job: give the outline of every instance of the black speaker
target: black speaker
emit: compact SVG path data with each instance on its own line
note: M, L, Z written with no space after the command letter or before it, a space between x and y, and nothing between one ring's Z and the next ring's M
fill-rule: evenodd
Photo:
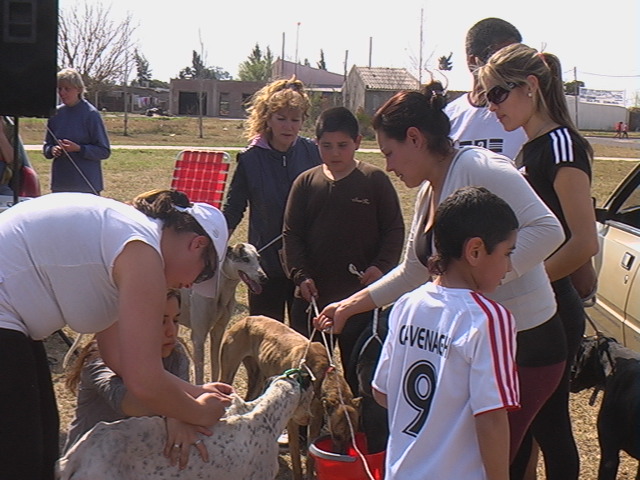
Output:
M55 112L57 87L57 62L58 0L0 0L0 115L32 117L49 117Z

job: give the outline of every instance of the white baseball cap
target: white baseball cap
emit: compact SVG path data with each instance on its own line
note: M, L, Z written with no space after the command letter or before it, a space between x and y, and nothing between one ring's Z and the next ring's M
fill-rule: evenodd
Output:
M212 278L202 282L192 285L192 290L203 296L212 298L216 296L223 262L226 256L228 237L228 228L225 217L219 209L206 203L200 202L195 202L189 207L174 207L177 209L187 213L194 217L198 223L204 230L213 243L217 258L216 272Z

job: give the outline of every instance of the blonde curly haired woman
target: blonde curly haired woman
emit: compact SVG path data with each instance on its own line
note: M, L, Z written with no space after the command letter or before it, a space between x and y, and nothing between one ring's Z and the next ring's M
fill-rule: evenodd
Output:
M299 174L321 163L317 146L313 141L298 135L308 114L311 104L302 82L293 77L287 80L277 80L265 86L254 95L251 101L245 134L250 141L249 146L237 156L237 166L230 184L223 210L231 234L241 221L248 205L250 209L248 239L261 253L261 263L268 277L260 295L249 293L249 309L251 315L264 315L283 321L293 302L294 284L286 275L281 265L279 252L282 248L282 236L283 220L286 203L292 183Z

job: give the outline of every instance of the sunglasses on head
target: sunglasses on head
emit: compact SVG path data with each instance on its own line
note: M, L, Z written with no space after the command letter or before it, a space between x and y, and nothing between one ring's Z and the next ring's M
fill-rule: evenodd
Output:
M205 264L203 269L193 283L200 283L206 281L210 279L215 275L216 269L214 265L212 265L210 255L206 254L205 257Z
M486 98L491 104L497 105L504 102L508 97L510 93L518 84L511 82L506 83L507 88L502 87L504 86L497 85L490 89L486 94Z

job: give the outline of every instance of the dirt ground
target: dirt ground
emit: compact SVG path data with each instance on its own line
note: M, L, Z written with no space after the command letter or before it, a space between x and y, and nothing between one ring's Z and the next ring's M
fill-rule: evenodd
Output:
M597 414L602 396L602 392L598 396L597 403L593 406L588 405L592 390L588 390L571 396L570 405L575 435L580 455L581 465L580 480L596 480L598 464L600 455L597 441L596 422ZM64 377L61 371L62 359L67 349L64 343L58 335L53 335L47 341L47 350L52 362L52 367L61 420L61 445L65 441L67 428L72 419L75 399L66 389L63 384ZM622 452L617 480L631 480L635 478L638 462ZM284 480L292 478L290 467L290 459L288 454L280 454L279 461L280 469L276 480ZM234 386L240 393L244 393L246 387L244 371L240 370L234 382ZM232 322L246 315L247 311L245 303L239 303ZM538 465L538 479L545 479L543 463L541 459ZM181 326L180 336L188 344L188 330ZM238 289L245 289L242 284ZM68 335L75 335L71 331ZM246 292L241 292L243 297Z

